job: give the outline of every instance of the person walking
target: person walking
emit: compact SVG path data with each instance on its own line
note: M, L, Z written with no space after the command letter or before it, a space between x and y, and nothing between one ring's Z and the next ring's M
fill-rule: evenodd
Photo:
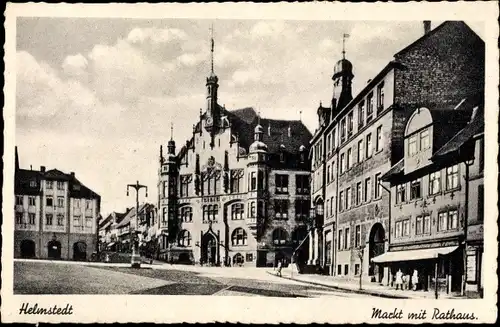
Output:
M277 275L280 277L282 277L282 271L281 273L282 267L282 263L280 259L277 264Z
M413 271L412 280L411 278L412 286L413 291L416 291L417 289L417 285L419 281L418 271L416 269Z
M402 283L402 277L403 275L401 269L399 269L396 273L396 278L395 282L396 286L396 290L400 289L403 290Z

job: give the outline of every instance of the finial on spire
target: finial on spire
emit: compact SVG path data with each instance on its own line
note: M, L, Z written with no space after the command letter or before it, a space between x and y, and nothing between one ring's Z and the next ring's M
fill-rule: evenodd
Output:
M213 26L213 22L210 28L211 34L211 73L214 73L214 47Z
M302 114L302 110L300 110L299 113L299 119L301 122Z
M345 42L346 38L347 38L351 35L344 33L343 36L343 43L342 54L344 60L345 58Z
M257 115L258 121L258 125L260 125L260 119L261 113L259 108Z
M173 140L173 122L171 122L171 140Z

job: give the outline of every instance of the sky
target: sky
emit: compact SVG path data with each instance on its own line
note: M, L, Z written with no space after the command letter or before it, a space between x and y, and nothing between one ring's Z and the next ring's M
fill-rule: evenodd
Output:
M392 59L394 54L423 34L423 22L331 21L291 21L162 19L152 20L96 18L30 18L17 18L16 52L16 136L21 168L56 168L66 173L74 172L81 182L102 196L101 212L105 215L113 211L122 211L135 204L135 196L126 196L126 185L137 181L149 187L148 199L143 192L139 198L156 204L159 154L159 147L171 138L170 125L174 124L173 136L179 149L192 134L192 125L197 121L200 108L205 109L206 78L210 72L210 25L214 26L214 69L219 79L219 103L229 110L252 106L265 118L301 119L312 133L317 127L316 111L321 100L326 105L331 101L333 67L342 55L342 34L349 34L346 44L346 57L354 65L353 96ZM477 33L484 37L484 27L481 22L466 22ZM433 28L442 22L431 22Z

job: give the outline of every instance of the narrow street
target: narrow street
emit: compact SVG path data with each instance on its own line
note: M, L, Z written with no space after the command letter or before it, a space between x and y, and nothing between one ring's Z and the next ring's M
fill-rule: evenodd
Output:
M49 261L31 262L15 261L14 266L14 294L133 294L156 295L203 295L240 296L295 297L363 297L368 295L352 294L284 279L267 273L266 269L252 268L230 268L182 266L165 265L135 269L119 266L89 265Z

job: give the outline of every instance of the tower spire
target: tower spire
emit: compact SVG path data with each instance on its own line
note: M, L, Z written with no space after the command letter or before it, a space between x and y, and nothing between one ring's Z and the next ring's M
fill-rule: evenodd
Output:
M173 142L173 122L171 122L171 139Z
M213 26L213 22L210 28L211 36L211 72L213 75L214 71L214 39L213 35L214 33Z
M346 38L347 38L351 35L344 33L343 36L343 41L342 56L344 60L345 58L345 42Z

